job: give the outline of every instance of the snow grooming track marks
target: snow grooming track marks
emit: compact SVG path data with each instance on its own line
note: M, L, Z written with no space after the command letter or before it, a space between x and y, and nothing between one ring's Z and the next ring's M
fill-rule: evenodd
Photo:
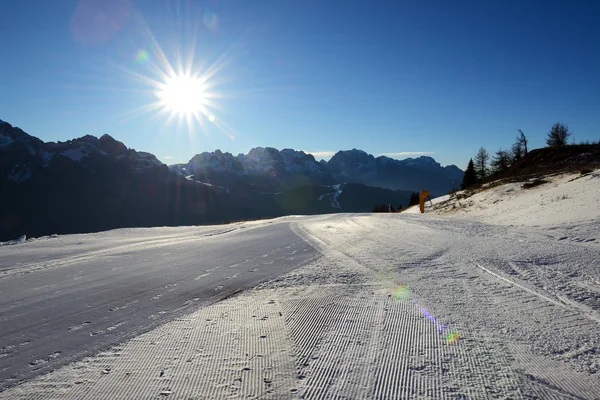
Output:
M501 265L526 259L551 267L565 249L578 258L578 273L594 274L583 263L594 255L583 247L552 242L551 247L562 247L554 253L523 233L526 244L520 245L502 229L473 223L452 222L437 229L444 221L407 218L400 214L383 216L339 215L300 219L292 223L292 231L319 249L323 256L304 266L243 293L176 320L91 359L71 365L0 394L0 399L64 398L71 399L116 398L218 399L231 398L277 399L394 399L398 398L439 399L600 399L600 384L597 373L593 373L599 341L597 323L581 316L579 311L556 300L555 304L476 267L477 263L500 276L507 276ZM460 338L450 345L421 308L460 333ZM536 277L540 270L531 267L519 282L537 293ZM399 281L408 286L413 297L398 301L392 296ZM553 293L539 290L542 295L552 299ZM557 267L572 268L572 263Z
M557 299L555 304L501 280L478 268L473 264L493 265L494 270L507 263L524 261L533 263L529 271L531 277L525 282L528 287L532 277L552 279L550 287L561 289L561 282L578 283L572 277L574 273L590 285L598 281L597 261L599 256L593 249L558 243L532 229L515 230L469 221L450 221L434 216L401 215L356 215L357 225L363 224L364 228L357 227L351 232L350 220L356 216L338 215L327 221L311 221L304 224L304 229L328 242L329 249L346 256L348 260L359 260L364 267L378 272L374 277L387 279L391 276L408 283L420 302L438 318L457 326L462 338L454 345L445 347L448 360L443 377L444 393L453 398L530 398L540 391L562 392L568 397L591 399L600 398L600 360L595 355L600 347L600 337L597 322L583 317L574 307L568 307ZM555 370L561 371L562 380L554 380ZM554 278L548 273L550 266L558 275ZM544 293L536 284L532 291ZM554 300L554 293L549 291L546 297ZM535 366L529 360L544 360ZM386 263L394 259L392 266Z
M328 293L320 291L311 295L309 300L295 299L286 302L285 308L289 310L286 324L296 351L296 365L298 369L298 378L304 381L305 387L302 398L310 399L331 398L365 398L368 392L368 388L372 386L373 369L378 349L374 340L379 333L375 326L381 325L381 317L378 312L379 308L373 307L374 299L365 291L355 288L354 294L343 286L329 288Z
M516 359L517 363L521 362L524 366L521 370L521 376L520 383L525 389L526 393L531 393L530 397L542 399L550 399L554 400L573 399L579 400L584 399L597 399L594 394L594 389L581 391L581 388L589 387L590 383L588 380L572 375L565 377L564 370L560 364L546 358L534 356L525 348L520 349L515 346L514 353L519 355L521 359ZM539 378L539 376L544 376L544 378Z
M507 351L500 343L470 339L473 335L460 325L459 330L467 339L461 339L451 346L445 343L436 326L423 313L418 305L408 301L392 301L391 287L385 288L383 282L371 281L364 285L345 286L329 286L326 303L338 304L341 299L347 304L341 313L339 307L329 312L328 325L318 338L313 338L318 356L307 373L312 373L312 378L307 380L303 398L374 398L378 399L411 398L521 398L517 376L510 371L511 359L504 355ZM382 278L382 274L356 261L360 259L369 260L369 251L358 257L348 256L348 250L341 250L345 246L338 246L334 237L319 231L323 226L311 227L304 224L293 228L299 235L312 242L324 253L322 268L330 271L324 273L332 275L331 270L352 270L369 277ZM358 312L354 319L364 322L365 330L356 334L363 347L371 349L375 357L369 366L356 365L357 358L346 358L346 354L352 354L353 345L344 343L343 339L334 339L349 329L342 324L336 323L359 298L366 295L370 299L369 304ZM420 246L421 252L410 254L412 261L408 258L406 264L422 273L444 265L436 260L443 252L425 253L426 247ZM342 380L343 368L338 366L355 365L352 369L353 375L367 377L367 384L350 393L351 380ZM319 316L314 306L309 309L313 317L306 317L306 321L319 321ZM322 322L319 329L312 329L315 335L324 328ZM337 381L343 389L339 392L335 391ZM383 253L378 260L389 258ZM346 292L344 296L338 293L344 288ZM327 378L317 378L326 372ZM388 267L377 266L382 271ZM329 241L328 246L321 238ZM365 237L358 234L361 241Z
M106 398L108 393L111 399L147 399L152 398L197 399L247 398L290 399L295 398L298 391L298 380L280 306L273 298L280 297L272 291L262 291L228 299L178 319L91 358L88 358L0 393L0 399L38 399L59 398L68 400Z
M186 229L187 233L158 236L140 237L126 240L118 245L108 246L101 246L93 241L105 237L112 231L98 233L84 234L78 234L83 239L80 243L81 249L74 248L73 253L69 255L61 254L57 257L47 256L35 262L26 264L18 263L11 265L0 265L0 279L16 274L29 273L35 271L57 268L88 262L102 256L108 257L126 254L141 248L154 247L165 247L190 242L209 240L227 233L234 232L240 228L234 228L226 230L210 227L212 229L194 227ZM52 247L58 248L62 236L42 240L35 240L30 243L26 243L18 249L25 252L28 244L34 247L33 251L37 250L43 253L54 254ZM135 236L135 228L116 230L120 234L124 234L128 231L133 231ZM144 233L145 228L138 228L139 234Z
M384 319L381 329L382 342L377 367L374 398L409 398L413 397L424 398L442 398L441 381L443 357L442 342L434 324L420 315L412 302L408 301L395 302L388 298L383 309Z

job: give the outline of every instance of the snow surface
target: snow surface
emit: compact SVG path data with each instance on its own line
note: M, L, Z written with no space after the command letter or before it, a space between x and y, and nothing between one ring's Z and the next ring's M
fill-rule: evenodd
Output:
M331 202L331 206L335 208L342 209L342 208L339 203L339 196L342 192L342 188L343 186L342 184L339 184L331 186L335 191L336 192L328 193L319 196L318 199L319 201L323 200L323 198L327 196L330 200Z
M469 217L488 223L515 226L544 226L585 223L591 218L596 219L600 214L600 170L583 175L578 173L545 177L546 183L527 189L523 188L523 182L511 183L498 185L490 184L481 191L463 199L459 198L464 191L458 192L458 197L447 195L425 202L425 214L434 213L451 217ZM419 213L418 207L411 207L405 213Z
M10 136L0 133L0 149L9 145L14 141ZM0 122L1 124L1 120Z
M88 156L87 148L86 150L83 146L81 147L77 147L65 150L66 151L61 152L61 154L75 161L80 162L82 158Z
M463 199L437 198L423 215L414 210L387 214L344 214L279 218L276 223L289 223L296 234L315 247L322 255L314 262L226 300L198 310L115 347L0 393L0 398L177 398L262 398L279 399L363 398L566 399L600 399L600 258L600 175L598 171L590 174L549 177L550 182L527 190L516 184L493 187ZM183 232L192 228L127 229L127 241L139 234ZM80 241L81 234L61 237L63 246ZM252 226L264 226L274 221L257 221ZM117 243L122 230L112 232Z
M44 151L42 154L42 158L46 164L50 161L55 154L54 152L50 152Z

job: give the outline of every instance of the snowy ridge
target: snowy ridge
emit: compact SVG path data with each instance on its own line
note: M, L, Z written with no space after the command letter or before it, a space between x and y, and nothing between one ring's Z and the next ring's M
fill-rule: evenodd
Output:
M93 169L99 160L106 162L112 162L116 160L128 163L131 171L138 172L143 172L149 169L164 165L152 154L129 149L122 143L105 134L99 138L89 135L64 142L51 142L45 143L40 140L5 122L0 121L0 149L3 149L3 153L0 157L0 161L4 158L8 159L12 164L5 167L7 171L5 177L12 181L20 183L26 181L34 175L39 168L45 168L61 159L68 159L79 164L84 167Z
M443 167L432 158L427 156L397 160L385 156L377 157L357 149L337 152L329 161L322 160L317 162L311 154L291 149L278 150L270 147L257 147L250 150L248 154L241 154L237 156L217 150L213 152L204 152L196 155L186 164L169 165L171 172L182 175L199 175L201 180L209 178L213 179L237 177L259 176L278 181L283 185L287 178L302 175L318 184L333 184L343 182L363 183L368 185L396 190L416 190L424 184L436 193L447 192L461 181L463 172L456 166Z
M250 150L247 155L241 154L234 156L230 153L217 150L214 152L203 152L193 157L188 164L182 164L174 165L169 167L172 171L178 173L185 171L188 173L211 172L211 171L223 173L238 174L249 174L271 172L285 173L310 171L314 172L323 171L323 165L316 162L313 156L304 152L291 149L284 149L280 151L276 149L268 147L257 147Z

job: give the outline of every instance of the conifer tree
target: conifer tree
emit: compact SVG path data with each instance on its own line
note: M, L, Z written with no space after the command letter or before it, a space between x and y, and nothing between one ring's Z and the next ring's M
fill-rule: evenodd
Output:
M568 144L567 140L572 133L569 131L567 126L557 121L552 127L548 134L548 136L546 140L546 144L551 147L556 146L562 146Z
M461 185L461 189L465 189L470 186L476 183L477 179L475 168L472 157L469 161L463 177L463 180Z
M510 156L508 152L504 150L500 149L495 154L491 162L492 172L495 173L506 171L510 165Z
M485 179L488 175L488 167L489 155L487 151L482 147L481 147L476 155L474 162L475 164L475 169L478 179L481 180Z
M525 135L521 129L518 129L519 134L517 137L517 142L520 146L523 151L523 155L526 155L528 152L528 146L527 148L528 141Z
M518 161L522 158L524 154L523 152L524 150L521 144L517 141L517 142L513 144L511 148L510 155L512 159L514 162Z
M412 192L410 197L408 206L416 205L420 203L420 194L417 192Z

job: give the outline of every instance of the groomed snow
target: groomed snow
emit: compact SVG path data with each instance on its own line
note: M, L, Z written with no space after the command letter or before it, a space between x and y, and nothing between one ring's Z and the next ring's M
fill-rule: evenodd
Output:
M383 398L548 399L600 399L600 241L598 229L600 222L600 175L598 171L585 176L573 175L548 178L550 182L527 190L516 184L493 187L453 204L435 198L426 215L410 210L397 214L342 214L278 219L278 223L290 223L294 232L319 250L321 257L308 265L233 297L173 321L111 349L0 393L0 398L21 399L39 398L186 399L250 398L259 399Z

